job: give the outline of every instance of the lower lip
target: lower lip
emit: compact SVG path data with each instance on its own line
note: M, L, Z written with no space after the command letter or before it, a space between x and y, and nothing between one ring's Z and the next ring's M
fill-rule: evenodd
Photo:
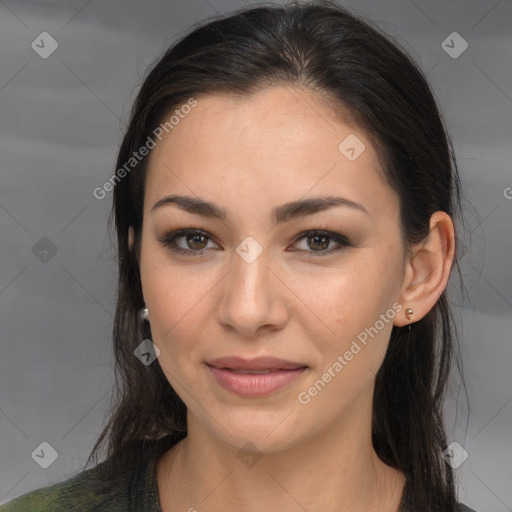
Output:
M304 367L293 370L280 370L264 374L253 374L239 373L233 370L223 369L208 365L209 368L220 385L235 394L245 397L259 397L268 395L289 384L301 375L308 368Z

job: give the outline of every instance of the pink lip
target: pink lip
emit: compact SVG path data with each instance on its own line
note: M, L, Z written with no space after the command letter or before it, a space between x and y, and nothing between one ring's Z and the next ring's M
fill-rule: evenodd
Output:
M300 376L308 367L303 367L292 369L277 369L265 374L252 374L240 373L239 371L225 368L220 368L207 364L217 381L221 386L235 394L248 398L260 397L270 394L287 385Z

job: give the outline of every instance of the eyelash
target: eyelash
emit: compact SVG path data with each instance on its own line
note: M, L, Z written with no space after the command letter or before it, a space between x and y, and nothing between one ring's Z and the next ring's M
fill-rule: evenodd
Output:
M318 229L305 231L297 235L294 244L305 238L313 236L325 236L329 238L340 245L337 247L320 251L303 251L305 250L292 251L301 253L307 257L324 257L342 249L342 248L352 246L349 240L343 235L333 232ZM175 253L194 257L202 255L207 249L197 250L179 248L175 244L175 240L180 237L186 235L197 234L205 236L209 240L211 240L207 233L201 229L193 228L185 228L167 232L161 237L157 239Z

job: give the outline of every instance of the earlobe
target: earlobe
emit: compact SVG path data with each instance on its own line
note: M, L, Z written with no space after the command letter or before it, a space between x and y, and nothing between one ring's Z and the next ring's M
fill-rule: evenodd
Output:
M401 327L421 319L432 309L445 289L449 278L455 254L455 234L452 219L446 212L438 211L433 214L430 220L430 233L426 240L415 246L408 261L399 302L404 306L401 314L395 317L394 325ZM413 309L415 315L407 314L407 309Z

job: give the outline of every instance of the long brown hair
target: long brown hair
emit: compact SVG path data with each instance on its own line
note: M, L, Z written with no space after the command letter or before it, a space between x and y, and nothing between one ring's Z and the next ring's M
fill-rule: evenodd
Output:
M386 36L378 27L328 0L279 5L271 4L244 9L204 21L172 45L152 67L141 85L119 153L116 168L122 169L171 111L196 96L219 91L245 96L269 84L295 84L330 99L334 111L347 113L368 134L377 149L389 184L400 196L400 218L404 247L423 241L429 233L429 220L434 211L443 210L455 219L461 212L460 185L453 147L431 90L421 70L397 43ZM411 505L414 512L455 511L456 495L453 470L441 457L446 445L442 408L454 356L458 358L456 328L445 290L430 312L410 327L393 327L387 352L376 378L373 404L372 441L377 454L385 463L405 473L411 490ZM110 223L115 219L119 270L117 302L113 333L116 373L116 385L111 417L98 439L86 464L97 458L103 446L106 456L101 468L106 479L147 458L162 453L187 435L186 416L188 409L166 379L157 361L144 367L132 352L144 338L152 338L149 326L141 326L137 313L144 306L139 271L140 244L147 156L115 183ZM134 226L134 250L128 250L128 226ZM458 255L460 242L457 236L456 245Z

